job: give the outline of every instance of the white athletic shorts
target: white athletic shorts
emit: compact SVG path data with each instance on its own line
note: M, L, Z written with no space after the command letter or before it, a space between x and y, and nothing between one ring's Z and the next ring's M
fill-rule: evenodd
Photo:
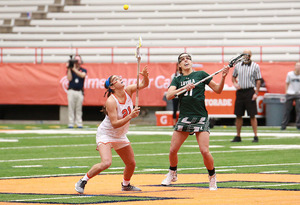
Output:
M100 144L110 144L111 148L114 148L114 150L118 150L127 146L130 145L130 142L126 143L127 142L107 142L109 143L98 142L97 145L97 150L99 150L99 148L98 148Z
M117 150L127 146L130 145L130 142L126 135L123 135L119 137L113 137L106 134L101 133L100 129L97 130L96 140L97 146L97 151L100 144L110 144L111 148L114 148L114 150Z

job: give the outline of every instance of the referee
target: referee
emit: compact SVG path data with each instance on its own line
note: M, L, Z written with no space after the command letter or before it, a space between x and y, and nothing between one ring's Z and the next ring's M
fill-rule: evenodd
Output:
M252 142L258 142L257 129L257 120L255 116L257 114L257 110L256 101L261 84L261 80L262 78L260 69L259 65L251 60L252 52L249 50L244 50L243 54L246 54L243 62L238 63L235 67L233 73L232 78L233 86L237 89L236 96L234 113L236 116L236 126L237 134L231 142L241 142L241 130L243 123L243 117L246 109L248 115L250 118L251 125L254 133L254 138Z

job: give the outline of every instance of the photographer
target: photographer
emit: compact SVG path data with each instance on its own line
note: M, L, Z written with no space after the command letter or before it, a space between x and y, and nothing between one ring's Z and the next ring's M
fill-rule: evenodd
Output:
M73 60L71 55L69 61L67 65L67 77L69 82L68 93L67 92L68 100L68 117L69 121L68 126L69 128L73 128L75 124L78 128L82 128L83 124L82 123L82 107L84 96L84 82L87 72L87 70L81 67L82 61L81 56L77 55L76 55Z

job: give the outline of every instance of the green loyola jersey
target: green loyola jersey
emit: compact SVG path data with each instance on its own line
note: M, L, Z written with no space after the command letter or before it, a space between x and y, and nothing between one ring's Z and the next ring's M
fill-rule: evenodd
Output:
M209 79L199 84L193 89L184 93L179 96L179 110L180 112L179 117L208 117L207 111L205 105L205 84L209 84L209 83L212 79L213 78L209 78ZM209 74L203 71L196 71L186 76L181 75L174 78L172 81L170 86L175 86L177 90L178 89L190 83L195 83L199 81L208 76L209 76Z

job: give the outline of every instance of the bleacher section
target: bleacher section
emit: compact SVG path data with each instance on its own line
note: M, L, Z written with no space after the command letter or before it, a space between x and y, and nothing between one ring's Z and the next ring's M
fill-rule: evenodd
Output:
M65 62L68 55L75 52L74 47L80 47L78 51L84 58L85 62L136 62L134 55L134 48L140 35L143 39L143 46L148 48L141 49L144 55L141 60L155 62L175 62L177 54L185 50L195 55L194 60L202 62L222 62L222 52L225 60L242 51L246 47L250 46L254 54L253 59L257 61L299 61L300 37L300 0L155 0L149 1L131 0L4 0L0 3L0 47L10 47L2 49L4 62ZM129 10L123 11L123 3L129 4ZM12 49L15 47L29 47L29 49ZM259 46L264 46L262 60L260 54L263 49Z

